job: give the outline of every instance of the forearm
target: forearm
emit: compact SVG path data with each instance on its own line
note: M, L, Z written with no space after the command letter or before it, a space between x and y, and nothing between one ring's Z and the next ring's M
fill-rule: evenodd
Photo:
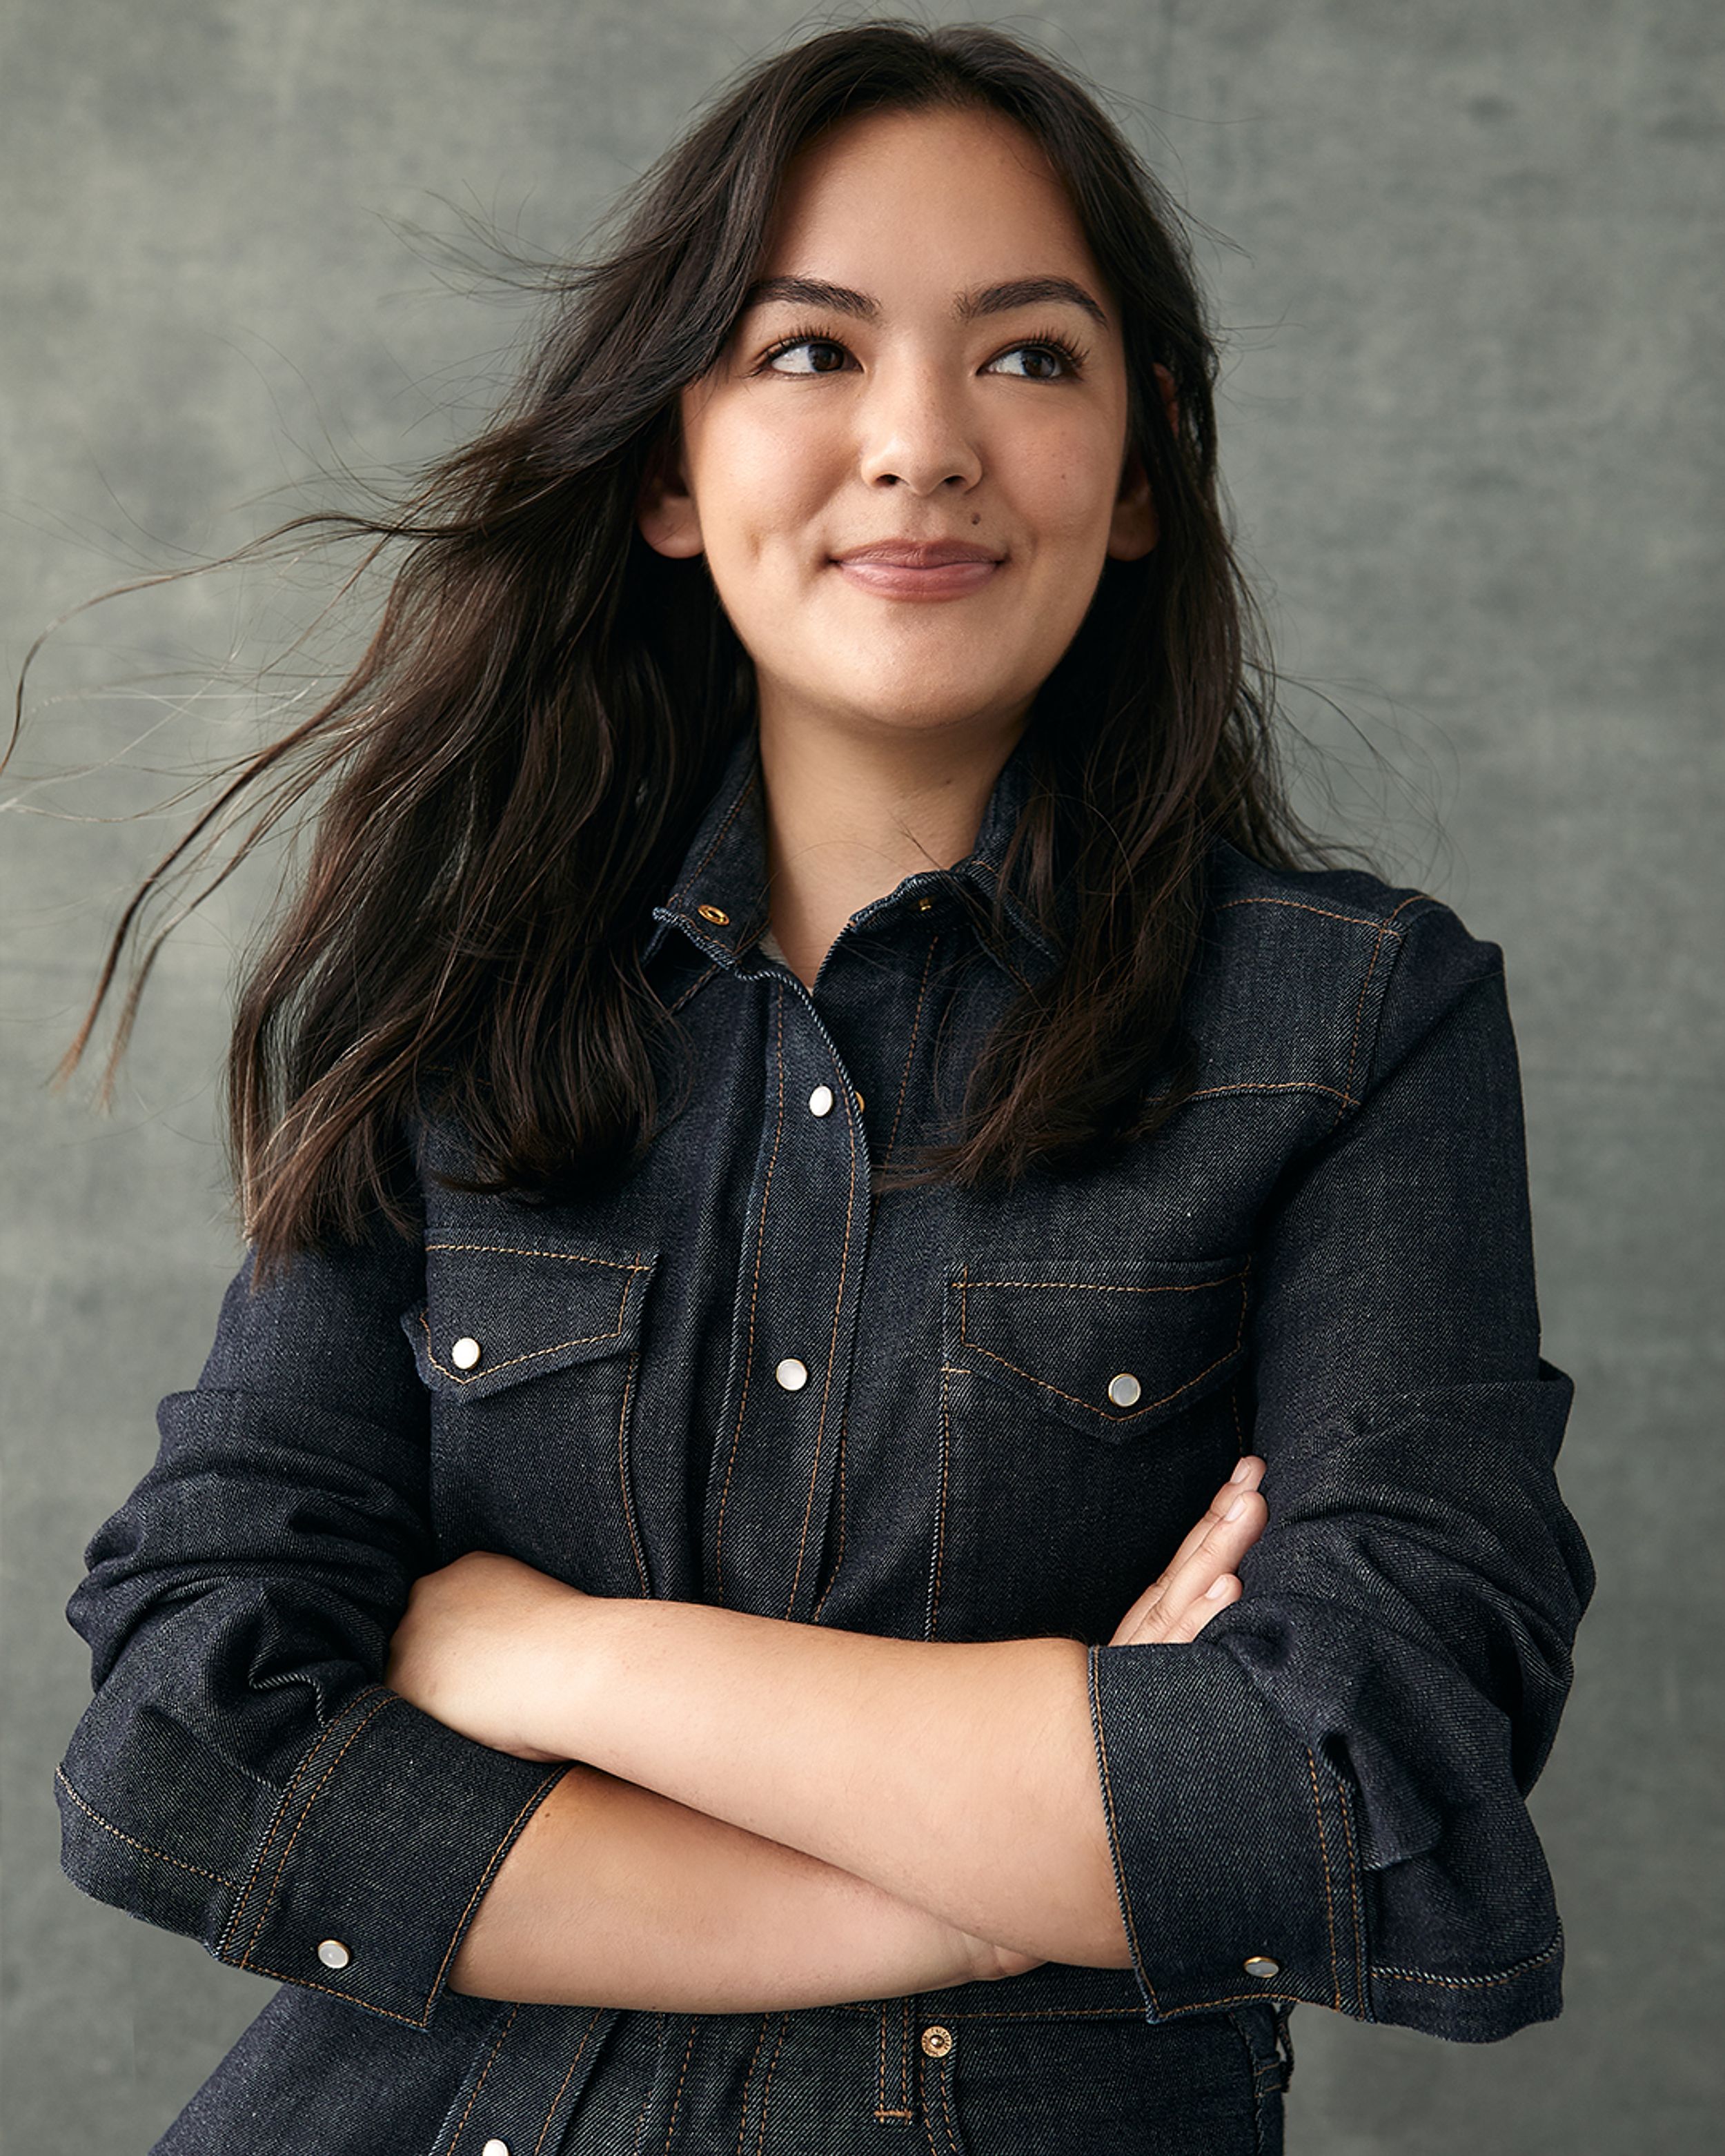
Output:
M564 1691L558 1748L693 1808L850 1872L964 1933L1042 1958L1096 1966L1127 1966L1090 1727L1085 1646L1060 1638L968 1644L908 1641L760 1618L689 1603L617 1601L586 1608L580 1682Z
M821 2005L932 1989L1003 1972L983 1943L846 1871L588 1766L576 1764L550 1794L521 1835L480 1905L452 1969L456 1991L520 2001L721 2014Z

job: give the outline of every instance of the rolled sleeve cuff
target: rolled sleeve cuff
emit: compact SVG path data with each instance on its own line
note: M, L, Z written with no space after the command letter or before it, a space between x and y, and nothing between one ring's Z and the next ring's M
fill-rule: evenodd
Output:
M383 1686L367 1686L321 1733L296 1769L244 1878L214 1952L226 1964L326 1992L413 2027L428 2027L467 1925L516 1837L567 1767L521 1760L463 1738Z
M1248 1674L1227 1653L1203 1643L1091 1647L1088 1686L1096 1761L1122 1913L1136 1977L1151 2021L1266 1999L1310 2001L1368 2020L1359 1874L1348 1789L1278 1720Z

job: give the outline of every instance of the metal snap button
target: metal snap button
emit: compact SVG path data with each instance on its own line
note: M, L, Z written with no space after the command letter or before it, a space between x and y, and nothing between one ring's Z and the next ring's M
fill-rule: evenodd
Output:
M1273 1979L1280 1974L1281 1965L1272 1958L1263 1955L1255 1955L1246 1958L1243 1965L1245 1973L1253 1977L1266 1980Z
M824 1117L830 1112L834 1104L834 1095L831 1088L824 1084L814 1088L809 1098L808 1105L810 1114L817 1117Z
M932 898L924 896L917 899L917 908L919 911L926 912L932 910L933 903Z
M348 1948L342 1942L331 1938L321 1941L317 1947L317 1955L320 1961L326 1967L334 1970L343 1969L348 1966L352 1958Z
M954 2048L954 2038L950 2030L942 2025L933 2025L922 2030L920 2046L926 2055L937 2058L947 2056Z
M1142 1396L1142 1386L1137 1376L1130 1373L1121 1373L1111 1378L1107 1388L1108 1399L1117 1407L1129 1408L1136 1404Z
M463 1337L454 1342L450 1350L450 1359L456 1368L464 1371L474 1368L480 1362L482 1351L479 1342L470 1337Z
M728 913L718 907L709 904L702 903L698 906L696 910L701 917L714 925L725 926L729 925L730 918Z
M801 1361L793 1357L780 1360L776 1368L775 1375L778 1383L788 1393L801 1390L808 1383L809 1370Z

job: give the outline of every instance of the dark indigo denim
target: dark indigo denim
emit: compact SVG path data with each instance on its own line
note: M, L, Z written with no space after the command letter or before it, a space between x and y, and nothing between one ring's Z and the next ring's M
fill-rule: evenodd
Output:
M870 1167L950 1127L982 1034L1052 951L1014 899L1013 947L990 953L942 874L915 875L852 919L809 993L758 947L766 918L758 763L743 741L653 932L649 964L687 1034L675 1115L622 1188L578 1203L459 1195L437 1178L464 1159L458 1132L424 1132L423 1246L388 1236L301 1261L262 1292L237 1279L198 1386L162 1403L158 1462L95 1542L70 1615L93 1649L95 1690L62 1772L65 1865L80 1887L285 1984L161 2146L208 2152L732 2150L812 2156L906 2133L938 2152L1260 2151L1279 2146L1286 2009L1298 2000L1463 2041L1492 2040L1558 2011L1561 1937L1546 1864L1523 1804L1554 1734L1592 1571L1553 1474L1572 1388L1539 1354L1517 1062L1499 955L1435 899L1351 871L1275 873L1219 844L1185 1017L1200 1060L1195 1094L1162 1132L1108 1168L984 1196L938 1188L870 1196ZM387 1642L415 1575L475 1547L504 1550L596 1594L699 1599L797 1621L946 1641L1058 1634L1086 1641L1095 1749L1132 1969L1045 1966L1008 1982L788 2014L695 2016L498 2005L448 1991L449 1960L489 1881L558 1771L494 1753L447 1730L379 1683ZM1266 1457L1270 1528L1244 1567L1245 1595L1188 1646L1102 1644L1246 1447ZM990 893L1028 782L1021 754L1004 769L961 882ZM809 1372L796 1392L773 1378L791 1356Z

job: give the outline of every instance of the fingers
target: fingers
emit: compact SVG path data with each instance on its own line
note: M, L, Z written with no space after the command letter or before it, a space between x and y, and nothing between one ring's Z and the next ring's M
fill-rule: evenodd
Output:
M1236 1568L1260 1537L1267 1522L1267 1508L1259 1489L1266 1464L1255 1455L1245 1455L1204 1514L1187 1535L1165 1571L1125 1615L1110 1645L1190 1640L1213 1617L1242 1594Z

